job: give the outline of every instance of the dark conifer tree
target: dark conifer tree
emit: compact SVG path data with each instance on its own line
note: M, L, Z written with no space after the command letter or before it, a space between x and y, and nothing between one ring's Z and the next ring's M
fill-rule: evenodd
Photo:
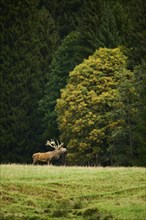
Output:
M89 53L87 49L84 45L84 41L82 41L81 34L78 32L71 32L63 41L62 43L55 54L51 64L49 75L49 80L47 84L45 89L45 93L44 97L40 100L39 105L40 103L40 111L42 112L43 116L43 121L42 123L44 127L44 139L48 137L58 138L59 133L58 132L58 128L56 118L56 114L55 109L56 101L60 96L60 91L66 84L68 77L70 71L73 70L76 65L82 62L85 57L88 57Z
M145 166L146 166L146 159L145 161L146 155L146 62L144 61L143 60L142 64L135 68L135 75L137 79L136 87L139 95L139 98L137 102L139 112L138 110L138 112L136 120L137 124L135 131L136 143L135 142L136 148L137 157L135 161L134 161L136 165Z
M129 52L128 57L129 55L129 67L133 69L134 69L135 66L141 64L142 60L146 60L146 30L146 1L144 0L130 0L132 1L127 1L127 4L125 8L130 25L126 30L126 26L125 29L126 31L124 35L124 39L125 39L124 43Z
M56 0L40 0L39 5L41 6L39 7L44 7L49 11L56 23L58 27L58 30L60 38L63 39L71 32L75 30L77 26L78 22L78 17L80 17L80 12L84 1L78 0Z
M1 19L0 23L2 32L1 39L1 53L0 57L1 65L1 158L2 162L26 162L31 161L31 153L37 150L37 149L42 143L41 132L41 116L38 110L38 101L41 97L43 93L43 89L47 79L48 67L51 61L53 52L57 43L57 35L55 32L55 27L53 23L53 20L47 11L43 9L38 11L38 0L30 1L24 1L20 0L16 1L6 0L7 1L1 1L2 12L1 10Z

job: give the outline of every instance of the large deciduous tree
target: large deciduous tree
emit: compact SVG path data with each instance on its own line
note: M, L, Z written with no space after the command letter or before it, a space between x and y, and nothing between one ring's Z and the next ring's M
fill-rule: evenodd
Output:
M68 148L68 163L73 164L86 165L109 164L126 165L130 164L129 158L133 153L134 149L133 148L131 124L136 113L136 108L133 104L135 93L135 89L133 85L134 78L134 74L126 68L126 58L122 53L120 48L110 49L101 48L81 64L76 67L70 74L68 84L62 91L60 100L58 98L56 109L58 117L58 123L61 134L61 138L66 144ZM113 150L116 152L114 156ZM127 98L124 98L126 93ZM128 85L130 85L130 90L128 86ZM133 98L129 100L131 96Z

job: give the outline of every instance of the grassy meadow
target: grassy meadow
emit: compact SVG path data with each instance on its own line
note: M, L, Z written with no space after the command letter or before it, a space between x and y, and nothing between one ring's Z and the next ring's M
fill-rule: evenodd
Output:
M112 168L108 167L104 168L100 167L67 167L22 165L12 164L8 165L1 165L0 169L1 173L1 201L0 219L5 220L11 219L14 220L58 220L70 220L68 219L80 220L146 220L146 202L145 198L146 194L146 172L145 168L135 168L137 167L127 168L122 167L116 168Z

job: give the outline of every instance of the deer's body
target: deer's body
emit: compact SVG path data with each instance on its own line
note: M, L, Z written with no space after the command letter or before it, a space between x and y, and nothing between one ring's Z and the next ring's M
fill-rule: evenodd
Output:
M47 162L49 164L53 161L51 160L55 160L59 159L60 156L66 152L66 148L63 148L62 145L62 143L59 147L55 147L55 150L54 151L50 151L43 153L39 152L32 155L33 160L33 164L34 164L40 161L41 162ZM49 145L53 147L55 146L53 145L54 146L50 145L50 141L47 145Z

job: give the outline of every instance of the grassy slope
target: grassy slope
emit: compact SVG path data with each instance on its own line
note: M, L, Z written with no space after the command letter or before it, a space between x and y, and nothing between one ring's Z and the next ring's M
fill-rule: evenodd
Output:
M146 219L145 186L145 168L107 168L65 167L43 166L21 165L11 165L1 165L1 219L24 219L28 220L31 219L37 220L62 219L66 220L71 219L75 219L80 220L84 219L91 220L106 220L110 219L129 220L142 220Z

